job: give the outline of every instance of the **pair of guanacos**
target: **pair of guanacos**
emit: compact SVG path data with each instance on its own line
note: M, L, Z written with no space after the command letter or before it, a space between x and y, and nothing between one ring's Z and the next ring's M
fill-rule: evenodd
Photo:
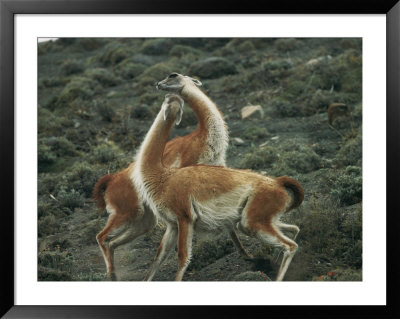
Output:
M199 80L173 72L165 79L157 83L157 89L168 91L162 104L161 109L142 143L133 163L123 170L114 174L105 175L98 180L93 191L94 200L101 211L107 210L109 217L105 227L96 237L106 264L108 277L112 280L116 280L114 261L114 251L116 247L129 242L150 231L160 217L166 225L166 230L145 280L151 280L162 263L177 244L178 248L178 269L175 280L181 281L190 261L193 232L215 232L226 228L239 253L244 257L251 258L250 254L245 250L237 235L236 230L284 250L283 256L276 280L282 280L298 247L294 241L299 231L298 226L282 223L279 218L282 214L299 206L304 198L304 191L301 185L294 179L284 176L276 178L264 176L250 171L227 168L225 158L229 140L227 126L220 111L210 98L199 89L202 84ZM188 135L168 140L174 123L179 124L182 116L184 101L192 108L198 119L198 128ZM282 231L292 233L293 239L285 235Z

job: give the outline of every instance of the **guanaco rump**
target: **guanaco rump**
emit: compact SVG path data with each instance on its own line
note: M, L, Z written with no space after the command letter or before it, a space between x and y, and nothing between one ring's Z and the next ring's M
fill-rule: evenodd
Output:
M140 147L136 157L136 163L131 176L140 197L165 221L167 229L163 237L149 273L146 279L151 280L159 267L177 243L178 249L178 269L175 280L180 282L190 261L193 232L215 232L226 227L232 228L236 225L239 230L266 243L271 244L284 250L282 261L276 278L277 282L282 280L298 247L295 241L283 234L282 230L293 232L295 238L300 229L296 226L282 223L279 219L280 215L299 206L304 198L304 191L301 185L293 179L285 176L276 178L268 177L246 170L232 169L220 166L211 166L200 164L179 168L167 166L163 163L164 150L174 123L179 121L182 111L182 107L175 95L167 94L158 114Z
M198 128L190 134L182 137L177 137L168 142L163 152L163 163L167 166L182 167L199 163L225 166L225 156L228 143L228 134L226 125L218 108L198 87L202 85L200 81L187 76L173 73L163 81L159 88L165 90L171 90L178 91L195 113L198 119ZM108 220L103 230L97 234L96 238L101 250L106 264L108 277L112 280L116 280L114 260L114 251L117 247L127 243L147 233L155 226L157 219L152 210L139 199L137 192L130 178L135 166L134 162L126 168L114 174L105 175L98 180L93 191L93 197L100 211L106 209L109 214ZM238 251L243 257L251 258L240 242L234 229L230 227L229 233Z

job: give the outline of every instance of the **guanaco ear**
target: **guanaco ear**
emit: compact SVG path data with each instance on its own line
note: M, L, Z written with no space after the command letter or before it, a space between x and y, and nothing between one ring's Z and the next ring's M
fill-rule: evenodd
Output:
M196 79L191 78L193 79L192 80L195 84L197 86L202 86L202 82Z
M180 124L182 117L183 111L183 107L181 107L178 114L177 115L175 124L178 125Z
M176 96L179 102L180 106L179 112L178 112L176 120L176 125L179 125L181 121L183 113L184 101L180 96Z
M164 121L166 120L169 114L170 110L168 103L163 103L162 108Z
M188 76L184 76L187 78L191 79L194 83L196 86L202 86L202 82L196 79L192 78Z

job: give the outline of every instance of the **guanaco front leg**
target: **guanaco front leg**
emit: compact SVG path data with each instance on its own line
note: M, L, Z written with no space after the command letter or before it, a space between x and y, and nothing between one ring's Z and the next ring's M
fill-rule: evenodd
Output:
M165 260L168 256L172 249L176 244L177 237L178 231L175 225L167 224L167 228L165 233L157 250L156 256L144 280L147 281L151 281L160 266Z

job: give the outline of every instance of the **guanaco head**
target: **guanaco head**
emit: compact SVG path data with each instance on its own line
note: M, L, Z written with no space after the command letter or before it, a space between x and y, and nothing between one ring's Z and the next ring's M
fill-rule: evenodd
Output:
M200 81L190 77L177 73L171 73L170 75L163 80L157 83L156 88L177 93L180 93L185 86L188 85L192 85L201 86L202 84Z
M171 117L175 118L175 122L177 126L180 122L182 117L183 111L184 102L182 98L180 96L173 94L166 94L161 109L163 112L164 116L164 120Z

